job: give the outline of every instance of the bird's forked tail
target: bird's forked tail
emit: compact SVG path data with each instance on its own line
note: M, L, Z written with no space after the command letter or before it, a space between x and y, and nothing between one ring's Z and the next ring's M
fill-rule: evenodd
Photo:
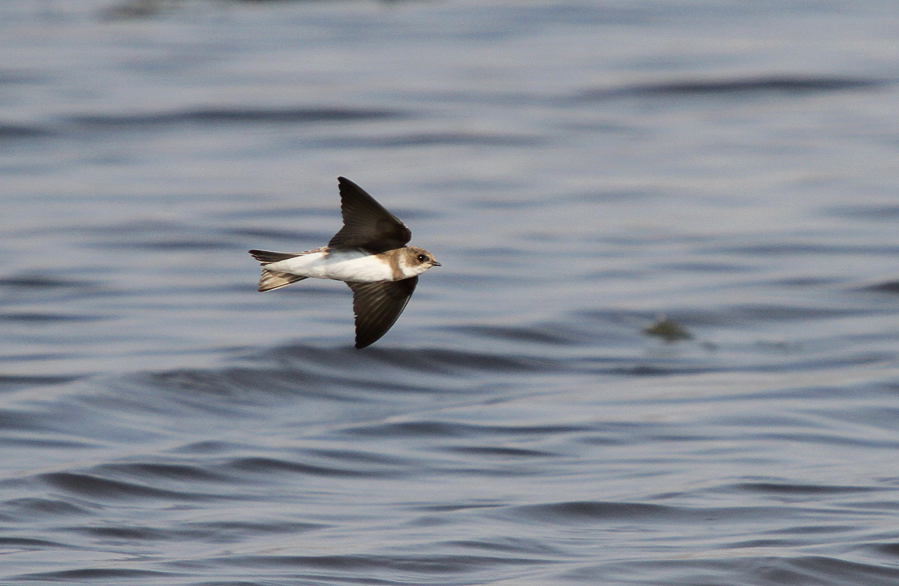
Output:
M263 268L258 287L259 292L274 290L307 278L308 277ZM249 253L263 265L295 257L298 254L292 253L282 253L258 250L250 250Z

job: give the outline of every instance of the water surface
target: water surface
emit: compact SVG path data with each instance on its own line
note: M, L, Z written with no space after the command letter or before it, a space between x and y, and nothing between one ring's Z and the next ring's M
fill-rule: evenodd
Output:
M4 583L213 584L388 584L891 585L899 582L899 478L895 464L899 438L899 204L896 200L899 16L892 2L789 2L737 5L721 2L339 2L119 4L94 1L4 4L0 10L0 260L0 577ZM354 350L350 291L340 283L307 281L266 295L255 292L258 269L246 249L302 250L322 245L340 227L336 176L357 181L404 221L443 265L424 275L404 315L384 338L365 351ZM681 336L651 335L658 323L677 324Z

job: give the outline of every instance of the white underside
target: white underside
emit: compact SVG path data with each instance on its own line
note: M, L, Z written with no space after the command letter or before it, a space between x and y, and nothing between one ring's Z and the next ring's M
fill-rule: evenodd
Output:
M370 282L389 280L393 280L393 272L387 262L383 261L373 255L359 251L327 252L314 252L289 259L264 265L266 269L314 278L331 279L343 281Z

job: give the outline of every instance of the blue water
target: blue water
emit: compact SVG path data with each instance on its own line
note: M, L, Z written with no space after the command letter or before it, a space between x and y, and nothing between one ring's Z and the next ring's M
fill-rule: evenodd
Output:
M892 1L678 2L533 1L279 2L50 0L0 3L0 582L5 584L250 585L326 584L891 585L899 583L899 9ZM423 275L408 308L390 332L370 349L354 351L350 290L340 283L308 280L279 291L257 294L258 267L247 249L302 250L322 245L340 228L338 175L359 183L412 228L414 240L443 264Z

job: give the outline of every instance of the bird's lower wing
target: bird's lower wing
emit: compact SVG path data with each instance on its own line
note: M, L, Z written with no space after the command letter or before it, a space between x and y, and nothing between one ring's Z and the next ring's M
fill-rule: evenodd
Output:
M356 329L355 348L360 349L370 345L379 339L391 328L405 308L417 284L418 277L395 281L363 282L346 282L353 291L353 305Z

